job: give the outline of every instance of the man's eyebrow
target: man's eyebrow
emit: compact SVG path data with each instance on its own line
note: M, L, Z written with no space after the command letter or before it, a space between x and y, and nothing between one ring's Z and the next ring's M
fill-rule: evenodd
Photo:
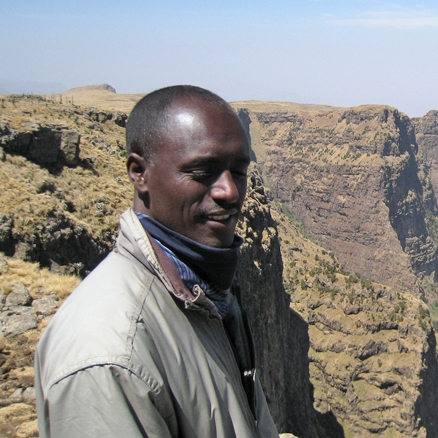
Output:
M246 156L239 156L236 160L237 164L246 165L248 166L250 164L251 160L250 156L248 155L244 155Z
M236 161L238 161L245 164L249 165L251 161L251 159L249 155L244 155L246 156L238 157L240 158Z
M188 166L195 166L204 165L217 164L221 162L223 158L224 157L218 156L208 156L202 157L204 156L200 156L194 158L190 160L191 161L185 164ZM238 164L247 165L249 165L250 161L251 161L249 156L242 156L244 155L236 157L234 161Z

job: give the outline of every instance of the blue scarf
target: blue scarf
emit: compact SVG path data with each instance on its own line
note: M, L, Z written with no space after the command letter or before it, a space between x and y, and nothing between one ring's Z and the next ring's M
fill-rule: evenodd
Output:
M144 214L136 212L137 216L145 229L158 243L176 267L183 281L190 291L196 283L201 287L209 298L216 306L220 315L225 318L227 311L227 307L225 303L226 293L231 286L237 267L237 258L238 250L243 242L242 238L236 235L233 244L230 248L215 248L200 244L166 227L152 218Z

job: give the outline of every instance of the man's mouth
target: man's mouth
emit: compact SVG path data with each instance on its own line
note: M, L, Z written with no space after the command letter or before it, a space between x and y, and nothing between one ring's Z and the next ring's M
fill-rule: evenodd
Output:
M239 212L236 210L230 210L232 211L222 212L213 212L206 215L205 216L207 220L218 221L226 221Z

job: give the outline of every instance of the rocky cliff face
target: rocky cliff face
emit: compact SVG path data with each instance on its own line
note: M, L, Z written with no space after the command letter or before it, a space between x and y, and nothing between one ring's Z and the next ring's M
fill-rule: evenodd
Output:
M430 185L433 189L435 205L438 203L438 111L429 111L424 117L411 119L415 128L416 134L416 138L419 148L419 153L420 161L425 170L426 177L430 179ZM436 242L437 240L436 225L429 220L429 229L432 230L432 236Z
M297 436L310 437L324 436L319 429L311 399L312 390L309 379L309 363L307 357L309 342L306 323L299 314L289 307L291 297L285 292L282 280L283 269L276 223L272 218L269 207L269 202L260 175L256 172L249 178L248 196L239 226L239 233L246 238L241 251L237 276L242 287L242 304L248 313L256 347L258 364L268 402L279 431L284 432L294 432Z
M416 132L416 139L419 146L419 150L424 156L425 163L429 170L431 183L436 197L438 193L438 111L432 110L427 113L424 117L412 119Z
M427 306L422 301L423 289L416 287L419 278L436 279L436 246L431 238L430 223L436 212L436 201L428 167L416 138L411 120L394 109L383 107L362 107L353 109L278 107L273 103L264 108L257 104L235 105L252 138L254 153L274 197L281 202L277 210L285 212L290 222L279 216L282 256L286 264L284 278L286 289L291 295L292 306L309 325L310 349L310 376L314 387L315 409L326 416L318 419L329 436L438 436L437 419L438 383L435 334L431 326ZM297 230L290 227L291 222L309 234L324 250L303 238ZM340 261L327 256L327 248Z
M317 412L318 424L322 425L327 436L334 437L355 436L407 436L437 436L436 421L437 416L438 384L435 335L430 322L429 312L424 302L412 293L400 291L346 272L333 255L303 236L296 226L281 213L281 204L274 202L270 209L277 222L284 265L284 282L286 291L291 295L292 307L309 325L310 348L309 352L310 378L314 388L314 406Z
M255 138L255 154L274 197L280 200L304 225L314 240L323 247L333 251L347 270L360 273L365 278L374 279L405 290L415 288L416 278L435 274L437 266L436 246L430 237L426 223L427 212L436 213L436 203L426 170L417 159L418 147L411 121L393 108L364 106L348 110L343 109L295 110L265 111L236 105L247 123L251 136Z

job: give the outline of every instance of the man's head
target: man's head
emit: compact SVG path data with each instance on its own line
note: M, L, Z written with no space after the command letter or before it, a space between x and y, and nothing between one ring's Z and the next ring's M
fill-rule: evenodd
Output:
M169 228L204 245L215 247L229 247L233 243L235 227L246 193L246 175L250 159L248 140L240 120L230 106L218 96L201 88L189 86L175 86L156 91L148 95L137 104L129 117L127 127L128 173L135 186L134 208L138 211L147 214Z

